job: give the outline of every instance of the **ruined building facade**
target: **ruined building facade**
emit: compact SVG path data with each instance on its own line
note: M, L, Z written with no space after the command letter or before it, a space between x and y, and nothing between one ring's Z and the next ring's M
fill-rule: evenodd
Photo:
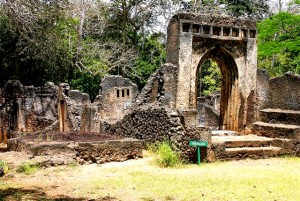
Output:
M300 82L300 76L291 74L287 74L280 78L269 79L265 72L257 69L257 34L256 23L252 21L233 18L186 13L180 13L175 15L169 23L167 47L167 63L161 66L149 79L142 91L138 92L136 85L129 80L118 76L110 76L103 79L100 85L100 91L95 101L91 103L88 95L75 90L70 90L69 84L61 84L57 87L51 82L42 87L23 86L19 81L9 81L0 92L0 140L6 142L7 138L27 132L48 132L52 131L85 133L89 132L118 134L127 137L152 141L168 139L173 142L174 148L180 150L183 156L187 158L192 157L194 149L188 146L188 141L192 139L208 141L211 146L211 128L231 130L246 133L257 131L253 128L261 126L255 123L266 117L260 111L267 108L273 108L289 110L300 110L300 90L293 85ZM197 91L199 73L201 64L208 59L212 59L219 65L222 76L221 94L211 98L213 109L199 103ZM295 116L295 123L300 124ZM215 114L219 109L219 114Z

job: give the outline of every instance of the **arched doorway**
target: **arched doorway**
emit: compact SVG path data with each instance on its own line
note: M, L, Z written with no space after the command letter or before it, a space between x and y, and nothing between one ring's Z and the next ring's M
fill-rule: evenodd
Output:
M203 57L201 58L198 66L196 79L195 83L199 82L198 76L201 71L201 67L204 62L210 59L217 63L220 69L221 73L221 91L220 110L219 125L219 129L234 130L238 130L238 115L239 111L238 110L239 102L238 79L239 79L237 66L233 57L227 52L221 48L217 47L205 53ZM199 84L195 84L196 88L199 87ZM198 96L198 92L194 95ZM198 91L197 89L194 91ZM197 100L197 96L195 99ZM197 104L196 107L197 109Z
M187 125L197 125L198 121L197 116L197 73L199 64L209 58L219 64L222 75L222 78L220 124L220 128L237 131L244 131L254 122L256 110L255 104L256 98L257 62L257 30L255 21L244 20L237 18L218 16L212 16L189 13L178 13L173 17L168 26L167 57L167 62L173 64L178 67L176 74L176 83L175 87L176 93L174 100L175 109L181 112Z

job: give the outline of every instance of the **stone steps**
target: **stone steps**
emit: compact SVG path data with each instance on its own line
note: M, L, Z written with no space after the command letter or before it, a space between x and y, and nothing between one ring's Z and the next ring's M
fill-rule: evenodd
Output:
M225 150L225 154L226 158L234 158L243 159L248 158L257 159L266 158L275 157L281 154L282 152L282 148L278 147L268 146L270 147L251 147L233 148L226 148Z
M260 122L256 122L252 124L253 132L258 135L263 136L275 138L290 138L288 139L296 138L300 133L300 127L299 125L283 124L279 124Z
M300 111L290 110L275 109L271 108L265 108L267 109L260 110L260 120L263 122L265 122L277 124L283 124L300 125Z
M264 158L274 157L283 154L292 154L294 146L293 140L289 139L275 138L271 138L254 135L244 135L222 136L212 136L212 147L214 151L216 158L228 160L233 159L240 159L251 158L255 159Z

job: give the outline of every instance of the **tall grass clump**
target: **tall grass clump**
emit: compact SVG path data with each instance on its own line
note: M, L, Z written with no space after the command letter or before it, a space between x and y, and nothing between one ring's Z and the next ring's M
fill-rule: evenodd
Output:
M39 168L39 166L35 164L32 164L28 162L23 162L22 164L18 166L17 171L17 172L21 173L30 174L36 172Z
M179 166L183 163L182 162L179 155L173 150L171 145L170 142L166 141L163 142L157 143L156 143L147 147L151 149L149 150L154 153L155 157L155 161L159 166L164 167L174 167Z
M0 169L2 169L4 174L7 174L9 170L9 167L7 163L1 160L0 161Z

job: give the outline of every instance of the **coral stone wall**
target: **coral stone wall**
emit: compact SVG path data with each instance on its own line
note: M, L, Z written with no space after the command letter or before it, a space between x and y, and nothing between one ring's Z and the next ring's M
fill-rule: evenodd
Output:
M48 134L45 136L33 136L21 137L15 138L8 140L8 151L22 151L26 152L34 157L39 156L50 156L55 157L59 156L66 161L74 160L81 164L102 163L114 161L124 161L130 159L142 158L142 150L144 146L143 141L138 140L134 139L112 139L115 137L111 135L110 139L98 141L94 139L90 141L82 140L84 141L78 141L71 136L77 136L75 134L68 136L69 140L60 141L60 139L65 138L64 134L58 135ZM86 135L89 137L97 138L97 136L98 135ZM98 138L102 138L100 136Z
M270 79L269 84L269 98L268 107L273 108L277 108L291 110L300 110L300 92L299 88L300 84L300 76L293 73L288 72L283 75L283 76Z
M1 93L0 112L0 141L6 142L7 139L12 132L33 132L43 130L47 128L51 129L55 129L57 126L57 92L58 88L53 83L49 82L42 87L24 86L18 81L12 80L7 82Z
M128 113L131 108L134 101L133 101L136 97L138 92L137 85L132 83L129 79L118 76L108 76L103 79L100 85L100 91L97 100L101 108L101 118L106 120L108 122L113 123L120 119L122 119L124 115Z
M183 119L183 116L175 111L169 111L167 108L159 106L151 106L149 107L143 107L134 109L131 113L127 114L123 119L115 124L106 124L105 129L107 133L113 133L127 137L144 140L147 142L154 142L158 141L169 140L172 144L174 149L180 153L184 160L193 160L195 156L195 148L189 146L189 140L208 141L210 144L211 138L211 134L210 129L207 128L189 125L186 125ZM203 158L206 158L207 156L203 154ZM202 152L205 154L206 152Z

